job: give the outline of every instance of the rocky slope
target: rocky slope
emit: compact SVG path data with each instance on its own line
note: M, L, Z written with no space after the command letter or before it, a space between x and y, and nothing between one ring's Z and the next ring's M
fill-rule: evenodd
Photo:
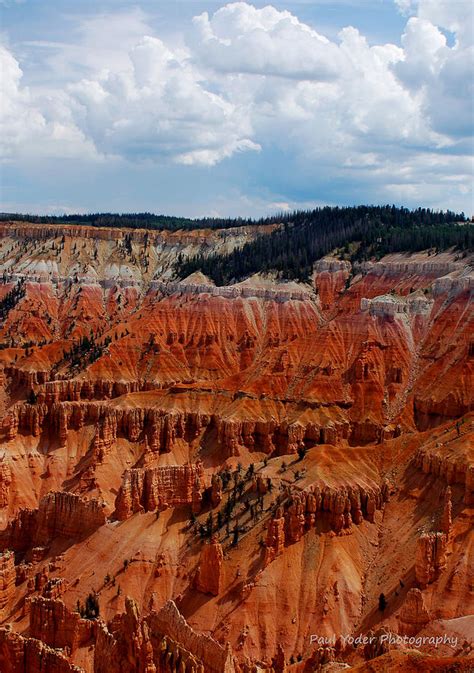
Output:
M330 257L317 262L311 282L298 284L257 276L231 286L217 287L199 273L179 282L172 275L176 257L234 248L270 227L170 233L11 223L0 225L0 318L0 671L7 673L112 673L111 660L122 670L144 673L261 673L354 670L452 670L470 670L474 666L473 631L474 486L472 258L453 253L398 255L356 265ZM367 635L369 642L350 643L359 634Z

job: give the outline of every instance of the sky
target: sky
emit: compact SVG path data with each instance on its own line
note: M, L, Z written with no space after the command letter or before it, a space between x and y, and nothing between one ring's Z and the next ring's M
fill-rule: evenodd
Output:
M325 205L393 203L410 207L448 208L473 215L474 21L472 0L314 0L229 3L199 0L0 0L0 211L51 214L82 212L150 212L188 216L261 216L287 210Z

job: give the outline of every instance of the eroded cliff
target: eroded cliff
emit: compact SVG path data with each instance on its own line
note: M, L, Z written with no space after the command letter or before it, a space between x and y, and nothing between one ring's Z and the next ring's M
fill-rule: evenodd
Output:
M471 259L454 253L397 255L358 264L330 257L317 261L311 283L285 283L258 275L232 286L217 287L199 272L180 282L172 277L177 249L185 257L215 249L230 250L264 231L253 228L208 232L132 232L69 226L62 229L16 224L2 225L0 302L14 287L19 289L0 326L1 406L0 501L0 670L10 673L111 673L111 660L123 671L146 673L293 673L369 666L411 666L409 647L385 648L382 633L434 636L442 631L458 638L455 648L420 647L420 660L441 667L472 661L474 467L472 397L474 356ZM371 646L344 647L343 636L376 632ZM322 646L312 636L335 638Z

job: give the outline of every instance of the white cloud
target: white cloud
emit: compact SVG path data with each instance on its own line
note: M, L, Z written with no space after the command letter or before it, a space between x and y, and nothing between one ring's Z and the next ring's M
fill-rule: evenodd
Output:
M95 75L108 71L127 71L131 68L129 53L145 36L152 34L153 30L147 22L145 14L139 8L126 11L117 11L113 13L101 13L84 17L78 16L70 18L73 28L69 42L48 43L50 54L45 57L43 63L47 77L46 85L56 85L76 81L88 75Z
M25 89L21 90L21 81L22 73L18 63L11 53L5 47L0 47L0 71L2 75L2 103L0 109L0 135L3 155L7 155L33 131L39 132L44 124L44 120L40 113L30 107L29 92Z
M210 19L207 11L193 20L194 30L189 33L188 37L193 47L193 54L203 64L214 70L231 73L261 75L325 81L336 79L345 66L345 58L337 46L324 37L300 22L287 11L279 11L270 6L258 9L248 4L241 2L228 5L218 10Z
M459 43L463 45L472 44L473 40L474 22L474 6L471 0L395 0L396 4L404 15L415 14L421 19L428 21L434 25L454 33Z
M82 80L68 87L72 102L73 115L77 124L94 142L98 150L104 154L121 155L138 159L170 158L180 163L212 165L238 151L259 149L258 144L249 139L252 132L249 116L242 111L240 106L229 101L226 96L214 92L205 87L200 74L185 55L172 51L158 38L146 36L128 53L130 67L126 70L105 70L95 79Z
M6 48L0 46L0 71L2 75L2 103L0 107L0 154L5 159L13 159L19 156L54 156L61 157L78 155L91 157L96 154L93 145L71 121L69 105L70 101L58 94L53 98L37 99L28 88L22 86L22 72L18 62Z
M474 18L474 7L471 0L419 0L417 12L419 17L428 21L455 34L459 45L466 46L473 44Z
M397 5L399 9L402 14L407 15L412 11L414 10L416 2L416 0L395 0L395 4Z
M77 27L75 40L45 50L45 75L38 86L23 87L21 65L7 49L2 51L4 75L3 146L4 155L70 155L104 158L122 157L132 161L170 161L187 165L213 165L238 153L278 148L309 174L320 171L338 178L349 174L381 186L387 194L415 192L421 200L449 182L461 191L468 189L469 171L464 164L472 131L472 37L469 26L470 3L460 0L396 0L400 10L410 14L399 46L389 44L370 46L364 36L353 27L345 27L333 42L289 13L270 6L258 9L244 2L230 3L213 13L196 16L181 40L170 42L157 36L141 10L82 19Z
M420 17L413 17L408 20L402 39L404 51L404 60L396 65L395 70L401 81L407 88L418 94L422 105L422 113L430 122L434 132L446 135L446 140L472 135L474 108L474 95L472 69L474 62L474 47L468 33L460 24L459 6L463 6L466 12L465 19L469 25L469 11L472 17L472 7L460 0L451 4L452 15L448 17L447 5L441 0L436 5L429 0L423 0L420 4L419 11ZM456 45L449 47L445 36L431 20L438 19L438 25L447 27L456 31Z

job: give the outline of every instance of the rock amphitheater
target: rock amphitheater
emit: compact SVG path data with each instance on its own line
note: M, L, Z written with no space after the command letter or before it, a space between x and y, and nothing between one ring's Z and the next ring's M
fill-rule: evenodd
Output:
M377 261L354 264L330 256L318 261L308 283L285 283L258 275L231 286L217 287L199 272L181 281L172 273L178 252L185 257L212 250L229 251L274 227L252 226L216 231L160 232L10 222L0 224L1 303L14 288L22 288L0 321L0 672L7 673L228 673L445 672L474 670L474 379L473 259L450 252L389 255ZM359 634L371 636L365 645L348 644Z

